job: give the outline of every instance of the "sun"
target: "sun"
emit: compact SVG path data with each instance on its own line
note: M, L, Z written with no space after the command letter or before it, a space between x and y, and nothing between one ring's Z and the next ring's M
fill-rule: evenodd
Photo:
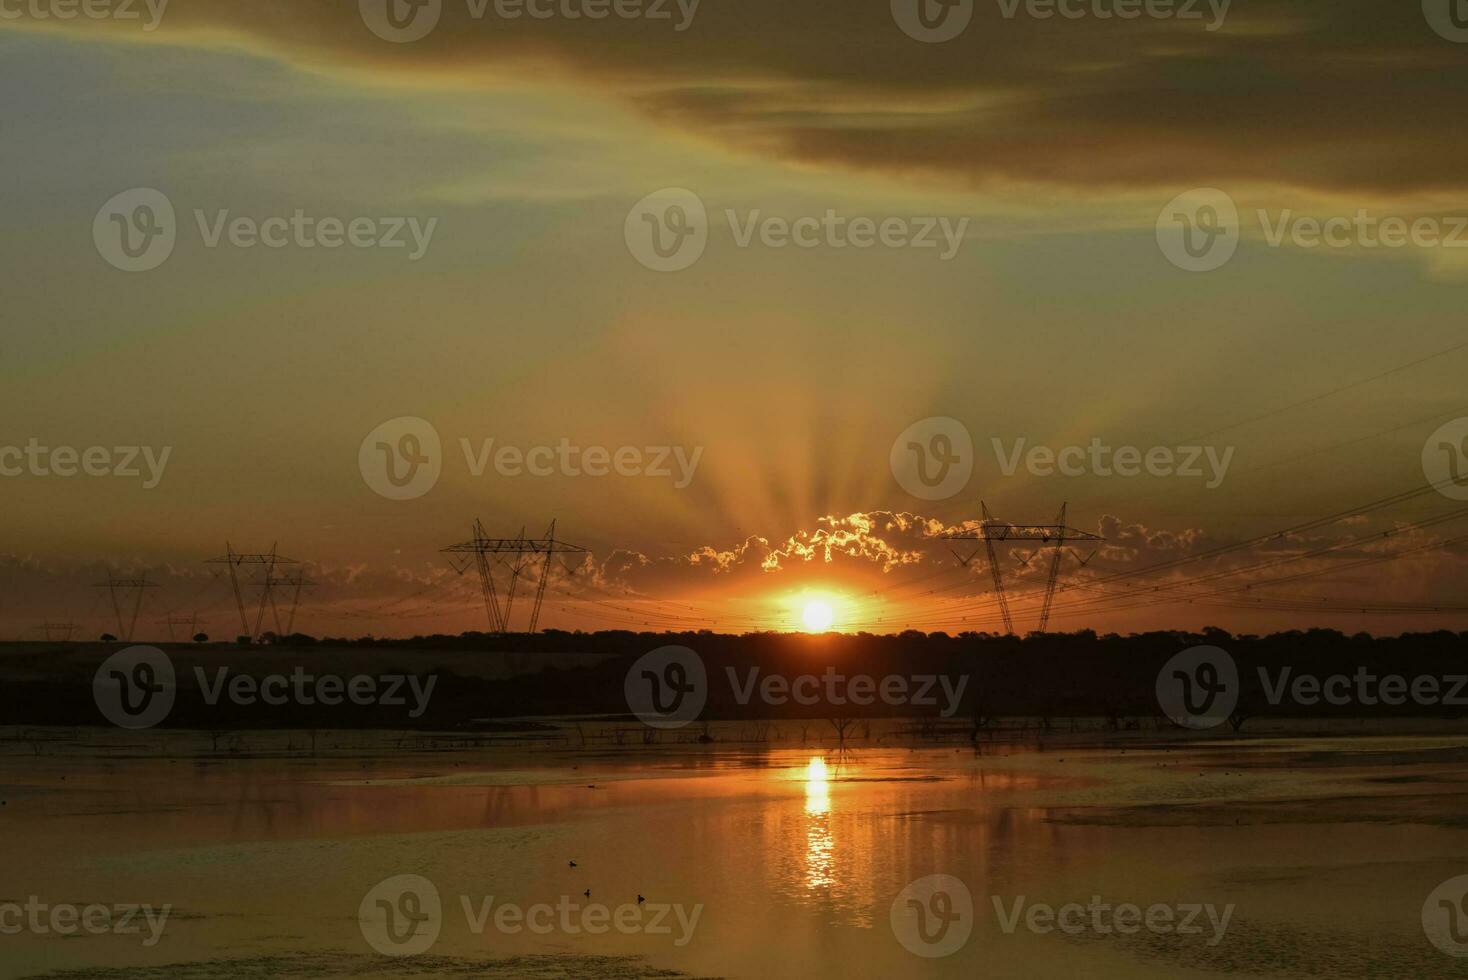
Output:
M815 599L806 602L803 608L802 615L803 623L807 631L819 633L828 631L832 625L833 617L832 609L829 603L823 600Z

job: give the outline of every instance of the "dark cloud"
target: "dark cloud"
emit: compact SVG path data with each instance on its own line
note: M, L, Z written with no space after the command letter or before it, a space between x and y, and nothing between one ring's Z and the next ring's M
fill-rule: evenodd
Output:
M1249 182L1340 191L1407 193L1459 189L1468 134L1463 95L1468 89L1468 45L1451 44L1431 29L1418 2L1386 3L1375 0L1235 0L1216 31L1206 2L1199 20L1121 19L1004 17L998 0L976 0L973 21L961 36L942 44L917 43L897 28L886 1L843 4L703 0L686 30L675 29L683 14L669 1L670 20L501 19L492 12L474 20L465 0L445 0L441 20L431 34L411 44L389 44L366 30L355 3L326 0L261 5L221 0L178 0L154 33L132 37L187 43L232 39L312 68L367 68L382 82L433 77L472 84L567 79L634 106L655 119L739 149L827 166L932 176L962 185L995 187L1019 181L1088 189L1172 187ZM1114 7L1116 0L1085 0L1084 9ZM92 22L70 21L65 30L96 28Z

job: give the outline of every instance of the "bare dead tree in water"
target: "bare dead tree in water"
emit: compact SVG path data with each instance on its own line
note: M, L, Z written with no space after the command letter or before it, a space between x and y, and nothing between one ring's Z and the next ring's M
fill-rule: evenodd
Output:
M855 719L839 715L826 718L827 722L832 725L836 732L839 744L844 744L846 740L848 732L855 723Z
M970 735L970 741L977 744L981 733L992 726L994 719L990 712L987 700L981 693L981 689L975 684L969 699L969 712L972 725Z

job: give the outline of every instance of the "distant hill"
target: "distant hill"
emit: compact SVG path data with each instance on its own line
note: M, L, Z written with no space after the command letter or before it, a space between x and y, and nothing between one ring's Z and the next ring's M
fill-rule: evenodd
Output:
M176 676L176 698L160 726L211 729L264 728L356 728L455 729L495 718L560 715L630 716L624 681L637 658L665 646L684 646L696 653L707 679L699 720L937 716L947 707L951 720L981 727L994 717L1145 719L1159 717L1158 672L1180 651L1206 644L1223 649L1237 665L1240 689L1234 723L1261 716L1465 716L1468 706L1447 702L1456 677L1468 675L1468 635L1445 631L1386 638L1313 629L1256 638L1212 629L1200 633L1160 632L1123 636L1078 632L1009 636L907 632L898 635L654 633L609 632L415 637L408 640L291 638L291 642L266 645L157 644ZM92 686L100 665L128 643L0 643L0 724L107 725ZM1368 676L1432 677L1440 695L1432 704L1408 697L1401 703L1306 703L1290 693L1276 704L1268 696L1283 682L1363 673ZM371 679L375 694L386 694L396 674L398 703L304 702L292 692L279 704L255 695L242 701L231 692L253 690L271 676L277 694L299 676L308 691L322 678L338 678L344 690L354 676ZM831 703L826 675L848 686L860 676L906 689L902 703ZM817 678L815 703L763 696L806 676ZM912 696L925 682L937 703L911 704ZM410 678L426 694L415 714ZM942 701L943 691L961 693L954 705Z

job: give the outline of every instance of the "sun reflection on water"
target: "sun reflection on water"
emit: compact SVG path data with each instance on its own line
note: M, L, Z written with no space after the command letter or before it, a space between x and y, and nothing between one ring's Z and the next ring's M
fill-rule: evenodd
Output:
M805 810L807 815L806 842L806 884L812 890L825 889L834 884L834 846L830 826L830 803L828 770L825 761L819 757L813 757L807 765L805 784L806 791Z

